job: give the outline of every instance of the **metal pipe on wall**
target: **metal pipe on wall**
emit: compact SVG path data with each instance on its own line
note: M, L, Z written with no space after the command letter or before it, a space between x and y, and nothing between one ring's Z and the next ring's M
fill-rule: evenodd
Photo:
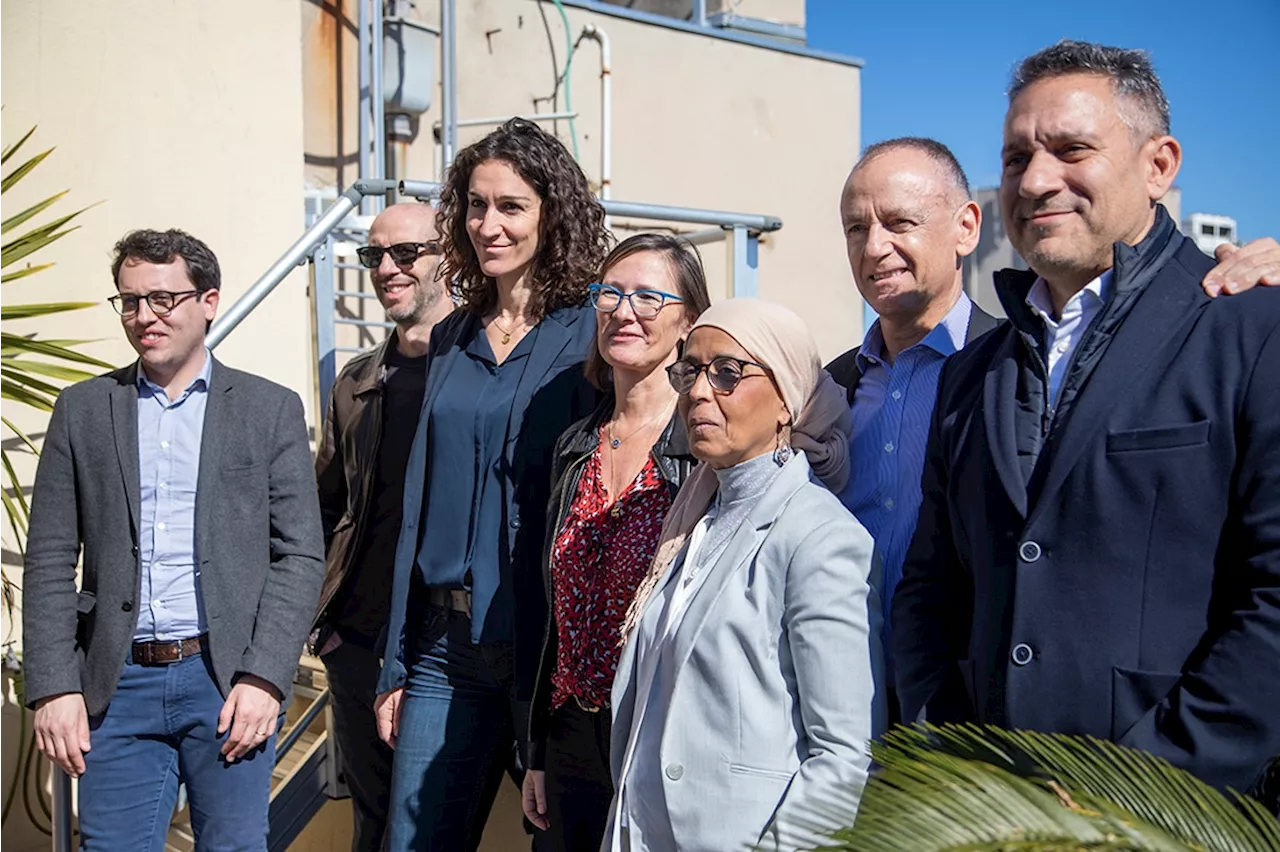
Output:
M611 174L612 96L611 47L607 33L595 24L587 24L582 33L583 37L596 41L599 46L601 55L601 147L601 189L600 196L602 200L609 200L611 196L612 181ZM608 228L610 224L607 219L604 227Z
M55 852L73 852L72 818L72 791L71 778L61 769L55 766L51 771L52 796L51 849Z
M358 122L358 179L366 180L373 176L370 163L371 143L370 137L371 123L370 119L371 111L370 100L372 92L371 81L370 7L373 0L358 0ZM370 201L361 198L360 205L361 212L366 213L370 211ZM339 153L343 146L339 139Z
M436 177L443 179L444 173L452 163L456 153L457 139L456 133L457 127L456 43L455 39L456 17L456 9L455 0L441 0L441 63L442 95L441 102L442 129L441 133L442 165L441 173Z
M707 25L707 13L706 0L694 0L693 5L693 24L704 27Z
M387 178L386 159L386 135L383 54L384 50L382 0L368 0L370 7L370 63L371 67L370 86L371 121L372 125L371 177L381 179ZM373 213L380 212L385 205L386 197L381 195L371 196Z

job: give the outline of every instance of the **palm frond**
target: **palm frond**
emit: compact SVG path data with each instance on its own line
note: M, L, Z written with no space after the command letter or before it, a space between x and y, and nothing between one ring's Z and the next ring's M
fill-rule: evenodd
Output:
M32 157L9 174L4 176L0 183L0 193L7 192L10 188L33 170L55 150L51 148ZM5 152L8 154L13 152Z
M0 283L6 283L26 277L54 266L53 262L36 265L28 265L22 269L0 275Z
M55 303L27 303L0 307L0 319L7 320L30 319L61 312L79 310L97 306L98 302L59 302Z
M34 133L36 128L33 126L19 141L10 146L5 146L2 153L0 153L0 165L6 164L10 157L18 151L31 137Z
M871 749L880 768L866 786L855 825L836 834L830 849L863 852L971 850L1158 850L1162 852L1261 852L1280 849L1280 825L1257 802L1238 795L1228 798L1189 774L1152 755L1095 739L969 726L897 728Z
M13 357L9 353L37 354L110 370L113 368L111 364L52 341L44 341L7 332L0 332L0 351L4 352L6 357Z
M55 203L66 195L70 190L64 190L27 208L19 213L0 221L0 233L4 233L32 218Z

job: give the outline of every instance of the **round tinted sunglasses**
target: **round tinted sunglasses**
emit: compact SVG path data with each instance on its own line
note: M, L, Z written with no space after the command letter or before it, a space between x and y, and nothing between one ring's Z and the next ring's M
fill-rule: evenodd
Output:
M357 258L361 266L370 269L376 269L381 263L384 253L389 253L394 263L399 266L411 266L421 254L436 255L442 254L442 249L439 241L429 241L425 242L410 242L400 243L386 247L376 246L364 246L356 249Z
M727 356L719 356L704 364L699 364L683 360L674 363L666 368L670 384L675 391L682 395L688 394L695 385L700 374L705 370L710 384L713 390L727 394L733 392L743 379L755 376L768 376L768 368L761 364ZM753 366L765 371L759 374L745 374L746 366Z

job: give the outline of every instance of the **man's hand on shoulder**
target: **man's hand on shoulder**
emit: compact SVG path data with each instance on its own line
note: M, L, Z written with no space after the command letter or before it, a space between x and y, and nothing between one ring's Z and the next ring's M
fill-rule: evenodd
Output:
M1214 249L1218 264L1205 275L1202 286L1208 296L1215 297L1220 294L1232 295L1251 289L1258 284L1280 287L1280 244L1272 237L1258 239L1241 246L1223 244Z
M252 750L261 746L276 732L282 697L276 687L264 679L251 674L242 673L237 678L219 716L217 733L221 735L229 731L221 751L228 763L234 762Z
M85 773L84 753L90 751L90 740L86 705L82 694L77 692L46 697L35 704L34 727L36 746L48 759L73 777L79 777Z

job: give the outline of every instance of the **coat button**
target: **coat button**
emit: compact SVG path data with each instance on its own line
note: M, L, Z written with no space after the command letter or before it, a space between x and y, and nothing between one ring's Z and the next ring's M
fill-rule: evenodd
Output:
M673 781L677 781L681 779L683 775L683 765L675 763L666 766L665 773L668 778Z
M1034 541L1024 541L1019 548L1019 556L1024 562L1033 563L1037 561L1042 555L1042 550L1040 545Z
M1028 645L1024 643L1020 643L1012 649L1011 657L1014 664L1021 667L1026 665L1031 662L1034 657L1033 649Z
M133 603L131 602L127 601L122 603L121 607L122 611L127 612L131 612L133 608Z
M135 544L132 548L132 554L135 558L139 555L139 549Z
M511 529L516 530L520 529L521 522L518 516L513 516L509 521L509 525Z

